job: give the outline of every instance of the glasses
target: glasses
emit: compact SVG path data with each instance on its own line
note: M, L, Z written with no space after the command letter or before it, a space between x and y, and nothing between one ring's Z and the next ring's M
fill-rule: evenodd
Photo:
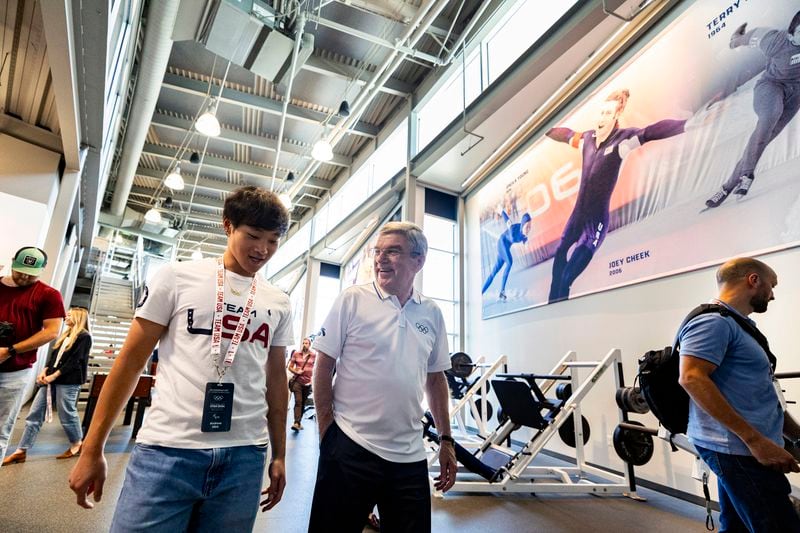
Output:
M376 248L371 248L369 252L371 257L378 258L383 255L390 259L395 259L403 255L416 256L420 254L414 252L408 253L404 252L398 248L389 248L383 249L375 247Z

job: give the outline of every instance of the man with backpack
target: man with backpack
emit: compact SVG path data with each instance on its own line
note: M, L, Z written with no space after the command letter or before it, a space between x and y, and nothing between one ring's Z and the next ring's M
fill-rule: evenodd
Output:
M800 521L789 499L790 485L784 473L800 471L800 467L793 456L783 448L785 433L791 440L800 437L800 426L783 410L774 378L774 359L767 344L747 315L766 312L769 301L774 300L773 289L777 284L777 275L768 265L751 258L735 258L722 265L716 275L720 295L714 300L725 312L708 312L692 318L681 329L678 336L680 348L680 384L690 396L688 435L701 457L718 477L721 531L800 531ZM752 327L747 331L739 323L743 317Z

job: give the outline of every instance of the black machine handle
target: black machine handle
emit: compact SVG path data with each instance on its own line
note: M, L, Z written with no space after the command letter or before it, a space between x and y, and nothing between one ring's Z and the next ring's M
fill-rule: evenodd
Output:
M467 470L479 475L488 481L493 482L498 476L499 471L487 465L457 442L453 441L456 458ZM433 420L429 413L426 413L423 425L423 435L437 444L441 445L440 439L438 433L433 430Z
M523 373L521 374L497 374L497 377L502 378L519 378L524 379L529 381L533 379L548 380L555 380L570 381L572 376L560 374L559 375L539 374Z
M618 425L619 427L624 429L636 431L648 434L655 436L658 436L658 429L632 424L624 422L620 422Z

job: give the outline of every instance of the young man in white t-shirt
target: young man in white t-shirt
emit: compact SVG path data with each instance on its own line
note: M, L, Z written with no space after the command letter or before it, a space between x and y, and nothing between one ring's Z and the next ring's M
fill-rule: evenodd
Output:
M407 222L391 222L382 227L373 251L375 282L346 289L336 300L315 342L318 355L314 375L315 405L321 438L319 464L309 526L309 532L360 533L369 513L376 504L380 513L382 530L424 533L431 530L431 508L427 461L422 439L423 393L427 393L428 405L442 440L439 452L441 474L434 487L445 492L454 484L457 466L450 427L448 386L443 371L450 368L447 337L442 313L433 301L419 294L413 287L414 278L424 265L428 242L419 227Z
M292 343L290 299L257 273L271 259L288 227L289 215L276 195L259 187L243 187L227 196L222 217L229 244L221 258L171 264L163 267L145 288L127 338L105 384L79 460L70 475L70 485L82 507L94 507L87 498L90 493L100 502L107 468L103 450L111 428L131 394L154 346L159 342L159 372L151 406L132 452L111 528L113 532L250 531L256 518L269 438L271 444L270 481L263 504L267 510L280 501L285 485L285 440L287 403L284 347Z

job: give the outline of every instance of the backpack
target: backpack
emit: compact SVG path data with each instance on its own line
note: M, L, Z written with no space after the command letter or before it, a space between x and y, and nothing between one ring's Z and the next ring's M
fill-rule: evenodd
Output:
M685 433L688 425L689 403L689 396L679 383L680 346L677 333L675 343L660 350L650 350L639 359L638 381L643 395L650 409L662 425L672 434ZM689 321L702 314L713 313L732 317L742 329L752 336L766 352L774 372L777 358L771 353L766 337L754 326L740 315L719 304L702 304L694 309L686 316L678 330L678 334Z

